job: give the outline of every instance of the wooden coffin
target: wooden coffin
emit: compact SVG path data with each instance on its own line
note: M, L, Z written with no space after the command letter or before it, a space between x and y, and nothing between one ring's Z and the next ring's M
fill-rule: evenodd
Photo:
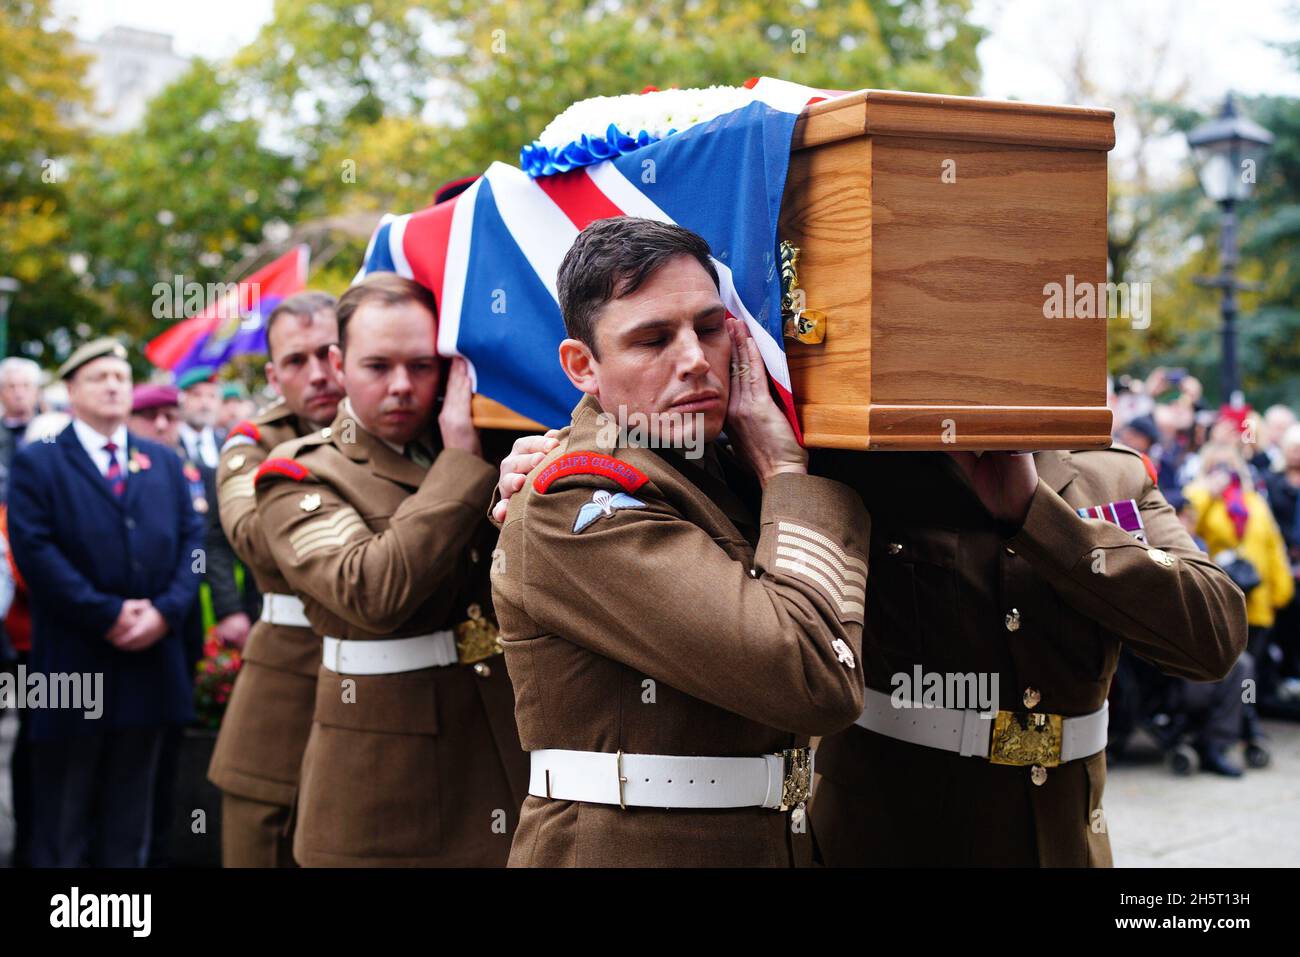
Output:
M1110 445L1111 415L1106 405L1106 322L1104 318L1045 318L1046 286L1106 282L1107 153L1114 143L1113 111L870 90L816 104L806 110L796 126L778 236L798 247L797 275L808 309L825 314L825 337L818 345L785 340L797 410L808 446L859 449L1084 449ZM541 428L480 395L475 400L475 421L484 428Z
M826 314L826 338L817 346L786 340L794 395L808 446L861 449L1075 449L1105 447L1110 443L1111 415L1106 405L1106 319L1044 318L1045 287L1052 283L1105 283L1107 265L1107 152L1114 144L1113 111L882 91L863 91L808 107L796 128L778 236L799 246L798 277L808 307Z

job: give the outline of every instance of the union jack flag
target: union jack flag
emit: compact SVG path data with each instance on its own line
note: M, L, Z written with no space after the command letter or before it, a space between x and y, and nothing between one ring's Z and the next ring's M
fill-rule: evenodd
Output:
M805 105L840 94L763 77L748 84L757 98L744 107L604 162L534 179L518 168L496 162L460 196L416 213L385 216L370 241L358 279L373 271L394 271L431 289L438 304L438 349L443 356L461 355L469 361L475 391L549 427L564 426L580 397L559 366L557 346L565 336L556 287L557 268L581 229L599 218L628 215L675 223L698 233L709 243L719 277L721 298L730 314L747 322L791 422L796 421L782 336L781 287L776 231L795 121Z

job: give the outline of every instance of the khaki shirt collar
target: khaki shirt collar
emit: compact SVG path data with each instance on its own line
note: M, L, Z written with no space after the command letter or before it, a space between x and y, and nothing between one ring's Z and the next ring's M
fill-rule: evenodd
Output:
M1065 489L1079 474L1077 467L1074 465L1068 452L1052 450L1035 453L1034 458L1037 471L1041 480L1058 493Z
M370 462L372 472L379 477L414 488L421 484L428 471L405 456L403 450L384 440L367 430L353 413L349 400L345 398L340 404L335 420L331 427L330 441L347 457L358 462ZM436 458L437 451L432 449L432 454Z

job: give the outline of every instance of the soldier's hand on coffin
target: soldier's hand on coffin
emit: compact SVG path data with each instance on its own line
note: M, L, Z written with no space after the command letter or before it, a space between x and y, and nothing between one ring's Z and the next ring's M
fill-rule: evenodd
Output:
M451 360L441 411L438 420L444 447L459 449L482 458L479 434L472 421L472 388L467 364L463 357L457 356Z
M503 459L500 466L500 479L497 487L500 498L493 508L492 515L494 522L503 523L506 517L509 499L522 488L528 474L544 459L545 455L558 445L559 430L550 429L544 435L522 436L515 441L510 454Z
M784 472L807 474L808 453L799 443L789 422L771 395L765 366L758 348L742 321L728 317L726 322L731 344L730 388L726 424L726 430L741 458L749 464L764 486L771 477Z
M1023 525L1038 483L1038 475L1033 455L1027 452L1006 452L999 451L980 454L972 452L948 452L964 471L979 499L991 516L1018 529Z

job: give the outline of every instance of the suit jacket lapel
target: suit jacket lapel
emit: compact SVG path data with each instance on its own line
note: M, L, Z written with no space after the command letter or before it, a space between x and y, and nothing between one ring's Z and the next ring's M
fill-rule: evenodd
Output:
M113 494L108 482L82 445L72 425L68 425L58 437L57 442L63 449L66 456L75 469L79 470L91 486L100 494L119 508L123 508L123 501Z
M753 544L757 541L757 528L754 514L735 493L726 482L709 473L702 462L687 460L678 451L671 449L653 449L659 459L678 473L684 481L696 487L712 506L726 518L746 540ZM706 454L717 456L719 451L711 443L706 450Z
M704 473L700 486L751 543L756 545L759 531L758 514L755 509L746 503L743 493L748 491L757 495L757 500L761 503L761 490L753 474L738 462L729 449L724 449L715 442L709 445L707 454L716 461L724 478L718 477L706 469L701 469Z
M371 443L370 454L372 470L376 475L391 481L417 489L424 480L428 470L421 467L404 455L395 451L376 437L367 435Z
M127 462L125 492L122 498L122 503L128 511L132 509L144 484L144 476L148 470L142 468L136 472L131 472L129 465L136 450L136 437L128 432L127 449ZM154 463L150 462L153 468Z
M1068 453L1063 451L1052 450L1035 453L1034 460L1040 478L1057 493L1061 493L1079 474Z

